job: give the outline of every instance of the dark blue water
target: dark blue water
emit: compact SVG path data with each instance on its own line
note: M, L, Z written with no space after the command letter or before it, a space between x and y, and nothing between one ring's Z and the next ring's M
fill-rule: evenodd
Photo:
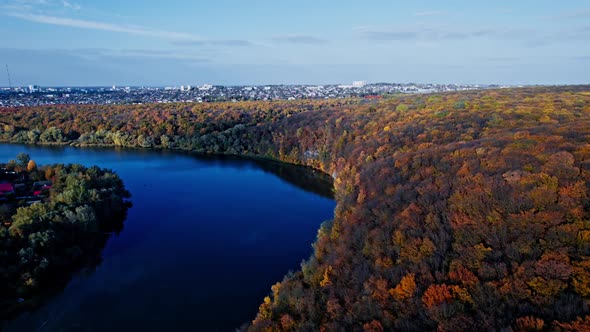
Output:
M311 246L321 222L333 217L334 201L324 194L330 191L329 184L315 179L310 170L270 163L232 158L205 158L168 152L154 151L41 147L0 144L0 161L12 160L20 152L27 152L38 164L57 163L77 163L114 169L121 177L132 194L133 206L130 210L122 232L110 238L103 252L103 261L94 270L76 274L63 290L50 298L37 310L22 314L4 325L5 331L231 331L254 318L259 304L272 286L290 270L297 270L301 261L311 255Z

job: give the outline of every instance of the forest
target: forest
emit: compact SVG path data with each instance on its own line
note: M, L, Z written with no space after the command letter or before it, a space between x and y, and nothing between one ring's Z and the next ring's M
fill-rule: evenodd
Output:
M39 166L27 154L21 153L16 159L0 165L0 176L3 189L0 198L0 319L14 315L18 311L36 306L48 292L65 284L75 270L86 267L90 268L99 262L101 252L110 233L120 231L130 203L127 200L130 196L121 179L112 171L95 167L87 168L78 164L66 165L60 164Z
M350 99L186 104L154 104L115 106L57 106L5 108L0 110L0 141L17 143L91 145L187 150L193 152L255 156L310 166L332 176L337 204L333 220L320 226L312 257L274 286L249 327L251 331L385 331L389 330L416 331L508 330L521 331L581 331L590 329L590 86L517 88L418 95L394 95L381 100Z

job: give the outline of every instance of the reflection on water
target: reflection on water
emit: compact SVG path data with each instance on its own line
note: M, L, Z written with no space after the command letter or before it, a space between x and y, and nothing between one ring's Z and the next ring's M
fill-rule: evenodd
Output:
M132 195L133 206L129 211L123 230L109 238L102 253L100 264L74 276L64 289L48 300L37 310L20 315L3 325L6 331L138 331L189 330L230 331L253 318L262 299L270 290L270 286L281 279L290 270L298 270L300 262L311 254L311 245L321 222L332 218L335 203L331 198L331 177L302 167L295 167L278 163L228 157L204 157L163 151L97 149L79 149L68 147L42 147L11 145L0 145L0 160L13 159L19 151L29 153L38 164L55 163L78 163L110 168L119 173Z

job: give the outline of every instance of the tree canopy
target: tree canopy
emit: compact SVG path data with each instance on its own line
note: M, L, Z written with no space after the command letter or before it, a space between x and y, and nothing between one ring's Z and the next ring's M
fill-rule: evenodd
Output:
M24 197L8 197L0 202L0 318L10 315L15 309L16 299L22 297L30 299L60 284L63 280L68 278L75 269L92 261L96 262L110 232L120 230L128 206L125 200L131 196L124 186L122 180L112 171L95 167L87 168L80 165L66 165L60 164L37 167L27 154L21 153L17 158L21 165L15 165L20 174L17 180L22 189L18 189ZM35 188L37 180L47 184L32 201L26 202ZM1 168L7 168L5 163Z
M5 128L0 137L11 142L37 142L50 127L62 130L62 140L74 145L90 144L177 149L201 152L252 155L312 166L333 176L337 205L334 220L321 226L312 256L300 268L272 288L272 294L264 299L251 330L348 330L352 331L417 330L582 330L590 324L590 203L590 87L570 87L505 89L428 95L396 96L379 101L354 99L347 100L256 102L119 106L56 106L4 109L1 116ZM76 188L62 199L76 199Z

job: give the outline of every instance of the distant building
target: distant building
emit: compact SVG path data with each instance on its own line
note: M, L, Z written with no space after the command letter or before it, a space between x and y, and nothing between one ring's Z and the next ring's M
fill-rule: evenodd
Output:
M357 88L362 88L366 86L367 84L367 82L365 81L353 81L351 85L340 85L337 87L346 89Z

